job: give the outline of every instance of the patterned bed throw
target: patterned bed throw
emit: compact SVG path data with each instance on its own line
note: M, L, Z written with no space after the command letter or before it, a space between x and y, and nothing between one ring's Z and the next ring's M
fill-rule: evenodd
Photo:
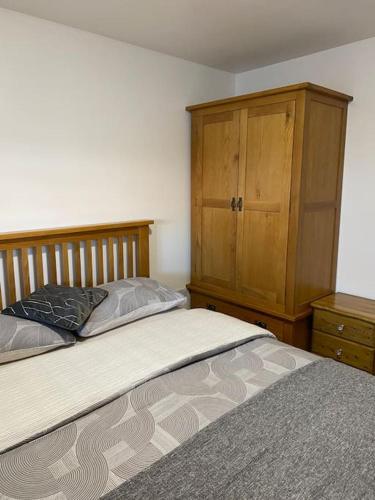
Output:
M85 500L96 499L128 480L160 459L216 420L285 376L317 359L314 355L286 345L271 338L262 338L247 343L225 352L161 376L143 384L116 400L43 437L21 446L0 456L0 498L55 499Z
M230 499L287 500L292 499L313 500L370 500L375 498L375 382L373 376L330 360L321 360L291 374L224 416L150 468L106 496L105 500L159 498L164 500L185 499Z
M0 370L0 452L38 436L116 398L144 382L169 371L259 337L274 337L271 333L248 323L217 313L201 309L188 310L183 309L150 317L115 329L102 335L79 342L71 349L54 351L36 358L29 358L2 366Z

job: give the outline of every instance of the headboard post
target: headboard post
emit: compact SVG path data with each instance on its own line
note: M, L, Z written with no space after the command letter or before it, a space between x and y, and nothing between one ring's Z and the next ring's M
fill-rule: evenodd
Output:
M99 285L115 279L137 276L149 277L149 226L154 223L152 219L135 221L37 230L0 234L0 261L3 273L0 269L0 310L7 305L27 295L36 288L46 283L85 286Z
M139 228L139 269L138 273L140 277L149 277L150 273L149 266L149 226Z

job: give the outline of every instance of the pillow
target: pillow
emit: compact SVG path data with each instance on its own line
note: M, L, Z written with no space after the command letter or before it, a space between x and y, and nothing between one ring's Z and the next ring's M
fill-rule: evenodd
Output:
M103 301L108 295L108 291L98 288L86 288L72 287L57 285L47 285L40 288L27 297L9 306L1 312L4 314L19 317L47 324L68 330L74 331L80 328L85 322L95 307Z
M0 364L37 355L60 347L72 345L76 342L74 335L67 331L49 327L32 321L3 315L0 315Z
M115 281L99 287L108 291L108 297L94 310L89 319L81 329L76 332L80 337L88 337L100 334L119 326L145 317L171 309L175 307L184 305L186 301L186 297L180 293L159 283L158 281L147 278L132 278Z

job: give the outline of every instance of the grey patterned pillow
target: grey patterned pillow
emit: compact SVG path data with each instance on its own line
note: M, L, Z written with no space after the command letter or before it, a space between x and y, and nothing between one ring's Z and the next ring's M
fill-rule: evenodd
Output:
M180 293L159 283L158 281L148 278L131 278L116 281L103 285L100 287L108 291L108 297L93 311L88 320L81 329L76 332L80 337L88 337L100 334L117 327L142 318L174 308L185 304L186 298Z
M64 346L69 346L76 342L74 335L66 331L54 327L50 327L33 321L5 315L0 315L0 364L37 355Z

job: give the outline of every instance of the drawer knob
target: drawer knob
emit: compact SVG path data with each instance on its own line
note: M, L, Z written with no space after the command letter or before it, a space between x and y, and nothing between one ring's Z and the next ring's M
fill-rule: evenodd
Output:
M340 348L341 349L337 349L335 352L336 357L337 359L341 359L343 352L344 351Z
M337 331L341 333L344 331L345 326L344 324L340 324L338 325L337 326Z
M212 304L207 303L209 304L207 304L207 309L212 311L216 311L216 305Z

